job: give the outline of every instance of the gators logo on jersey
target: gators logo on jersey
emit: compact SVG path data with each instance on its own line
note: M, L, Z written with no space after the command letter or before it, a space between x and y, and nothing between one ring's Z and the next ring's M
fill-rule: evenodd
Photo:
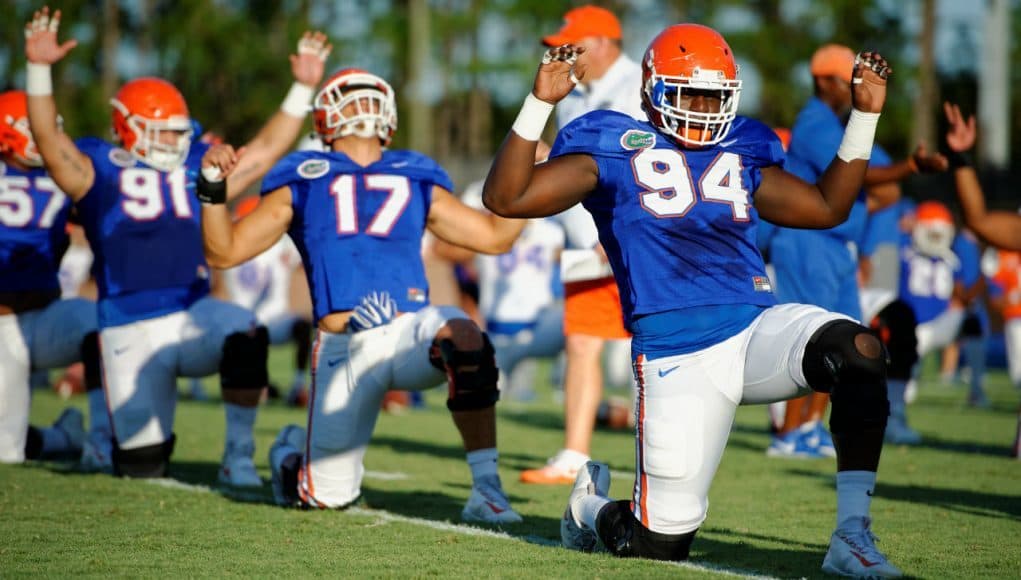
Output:
M309 159L305 161L298 166L297 173L302 177L306 179L315 179L324 175L329 171L329 163L324 160Z
M628 150L645 149L653 147L656 142L656 137L654 133L645 131L633 130L629 130L621 136L620 143L623 148Z
M124 168L129 168L135 166L135 159L131 153L124 149L120 148L114 148L110 150L108 157L111 163L116 166Z

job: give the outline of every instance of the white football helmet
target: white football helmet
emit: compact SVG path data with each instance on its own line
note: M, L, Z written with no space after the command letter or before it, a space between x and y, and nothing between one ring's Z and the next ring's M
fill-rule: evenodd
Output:
M349 135L361 137L378 137L384 146L389 144L397 127L397 109L393 89L385 80L364 70L349 68L335 73L315 96L313 106L316 130L326 144Z

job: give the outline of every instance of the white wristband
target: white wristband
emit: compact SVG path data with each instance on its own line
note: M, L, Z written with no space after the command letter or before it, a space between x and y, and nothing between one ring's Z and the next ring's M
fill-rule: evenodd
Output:
M312 99L314 95L314 88L295 81L291 86L280 108L285 113L295 117L304 118L310 109Z
M511 129L522 138L529 141L538 141L554 108L554 104L542 101L529 92Z
M215 166L207 166L200 169L203 176L208 182L213 183L219 182L223 180L220 169Z
M842 160L848 163L857 159L869 160L871 156L876 129L880 113L865 113L852 108L837 155Z
M26 94L32 96L47 96L53 93L52 85L51 66L47 64L40 64L28 62L26 68Z

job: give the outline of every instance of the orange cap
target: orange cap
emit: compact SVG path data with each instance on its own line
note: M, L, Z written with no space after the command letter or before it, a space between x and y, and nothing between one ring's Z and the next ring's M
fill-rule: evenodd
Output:
M259 196L249 196L240 200L234 209L234 219L239 220L251 213L258 205L260 201Z
M855 53L848 47L836 44L827 44L816 50L811 59L810 66L810 71L812 75L817 77L834 76L851 83L855 57Z
M588 5L569 10L564 17L564 24L557 33L543 37L542 42L547 46L558 46L569 43L573 44L586 37L606 37L612 39L621 39L621 27L618 19L612 12L600 7Z
M916 219L919 221L953 223L953 217L946 205L938 201L930 200L919 204L916 209Z

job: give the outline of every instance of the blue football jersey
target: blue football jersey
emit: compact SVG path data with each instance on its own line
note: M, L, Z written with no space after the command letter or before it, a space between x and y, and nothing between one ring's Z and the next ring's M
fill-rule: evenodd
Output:
M24 171L0 162L0 292L59 291L58 273L60 262L69 242L66 226L71 205L69 199L55 184L43 168L30 168Z
M917 252L911 245L911 237L905 234L902 238L902 245L900 253L901 271L899 286L899 295L914 311L919 324L935 319L949 308L956 281L962 280L962 271L959 261L938 257L933 257Z
M647 315L703 306L738 305L772 306L775 301L756 242L758 215L752 203L761 179L761 168L785 163L781 142L769 128L759 122L742 117L736 118L726 139L718 145L696 150L682 149L648 123L612 111L595 111L578 118L560 131L550 157L574 154L589 155L598 164L598 186L582 203L594 219L618 284L626 323L634 331L634 321Z
M290 188L293 210L289 232L303 259L317 320L330 313L352 310L366 294L376 291L387 291L403 312L417 311L428 304L428 287L421 255L421 245L431 202L433 185L452 191L453 185L447 173L431 158L412 151L385 151L381 159L363 168L342 153L305 151L290 154L278 163L262 181L263 195L285 186Z
M77 142L79 149L90 158L95 169L95 183L76 206L95 258L93 269L99 296L99 323L101 327L115 326L168 314L185 309L209 292L209 271L204 255L200 221L200 206L193 192L195 179L208 144L193 142L185 164L171 172L160 171L136 160L129 152L96 138L84 138Z

